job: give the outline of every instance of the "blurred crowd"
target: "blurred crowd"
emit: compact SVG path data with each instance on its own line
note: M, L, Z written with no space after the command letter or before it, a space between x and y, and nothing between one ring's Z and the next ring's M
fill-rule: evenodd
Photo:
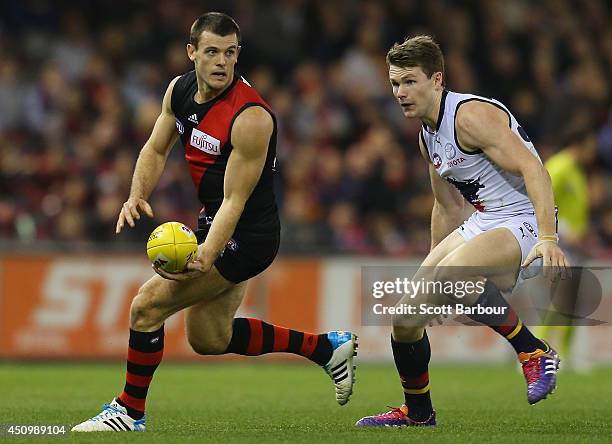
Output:
M610 255L612 243L612 90L612 25L610 5L603 0L576 1L566 0L474 0L470 1L370 0L184 1L179 0L58 2L27 0L3 5L0 21L0 239L17 239L23 242L59 240L71 245L125 245L128 240L141 243L158 222L177 219L194 227L199 207L180 147L173 149L160 183L150 200L156 219L141 219L137 228L115 237L116 216L128 193L133 166L159 112L163 93L170 79L193 68L184 52L189 28L195 17L211 9L227 12L237 20L244 36L238 69L271 105L279 120L277 196L282 215L284 252L421 255L429 248L429 222L432 199L425 161L420 158L417 142L419 122L406 120L395 102L388 82L385 55L389 47L409 34L430 33L438 40L446 56L447 88L497 98L511 108L545 160L565 147L564 135L573 127L589 128L597 150L582 167L587 171L591 225L581 244L596 256Z

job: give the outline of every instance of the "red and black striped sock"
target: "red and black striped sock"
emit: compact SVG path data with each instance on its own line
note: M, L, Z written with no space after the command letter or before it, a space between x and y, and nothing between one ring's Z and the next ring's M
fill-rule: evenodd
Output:
M279 326L269 324L260 320L251 318L235 318L233 322L233 332L231 340L225 353L234 353L242 355L255 356L268 353L283 352L296 354L307 358L321 366L326 364L331 358L333 350L326 334L316 334L296 331Z
M130 416L135 419L140 419L144 414L146 397L154 372L162 360L164 344L164 327L163 326L155 332L140 332L130 329L129 346L128 350L126 380L125 386L123 391L116 401L126 408Z
M400 378L404 393L405 399L405 403L408 408L408 414L411 419L418 421L424 421L429 418L433 410L430 395L428 371L428 366L431 356L431 352L427 333L424 331L422 338L415 342L411 343L396 342L392 336L391 342L394 359Z
M534 336L526 326L522 323L517 314L507 302L499 290L491 281L486 281L483 292L474 306L490 307L503 309L503 313L499 314L470 314L468 317L478 322L488 326L501 335L509 342L518 354L522 352L532 352L539 348L545 351L547 350L546 344Z

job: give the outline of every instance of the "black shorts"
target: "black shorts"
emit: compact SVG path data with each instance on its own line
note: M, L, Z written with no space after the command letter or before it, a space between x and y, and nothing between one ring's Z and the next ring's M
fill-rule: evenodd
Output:
M280 241L280 231L276 229L266 233L251 233L236 231L228 242L221 254L214 263L220 274L229 281L239 283L249 279L261 273L272 263L278 252ZM211 224L201 220L195 233L199 244L203 243L209 231Z

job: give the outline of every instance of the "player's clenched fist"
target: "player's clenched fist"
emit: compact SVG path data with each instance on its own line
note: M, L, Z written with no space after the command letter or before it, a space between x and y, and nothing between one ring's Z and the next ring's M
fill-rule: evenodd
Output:
M118 219L116 227L116 233L120 233L126 221L130 227L134 227L135 223L134 220L140 219L140 215L139 211L144 211L149 217L153 217L153 212L148 202L140 198L129 198L122 206Z

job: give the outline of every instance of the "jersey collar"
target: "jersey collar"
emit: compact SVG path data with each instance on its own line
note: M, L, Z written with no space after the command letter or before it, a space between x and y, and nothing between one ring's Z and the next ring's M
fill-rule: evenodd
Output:
M448 92L448 90L444 89L442 93L442 94L439 111L438 114L438 119L437 119L435 131L431 131L427 125L423 121L422 125L423 127L428 133L435 134L439 131L444 114L445 108L445 103Z

